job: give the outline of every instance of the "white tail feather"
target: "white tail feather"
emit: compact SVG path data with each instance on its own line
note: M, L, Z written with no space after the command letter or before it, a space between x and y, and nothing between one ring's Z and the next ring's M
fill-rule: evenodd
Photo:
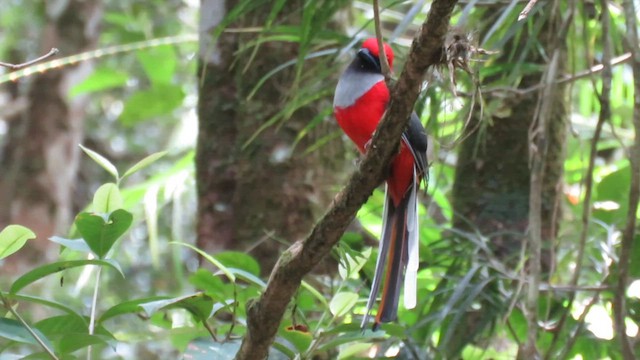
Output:
M404 302L405 308L410 309L416 307L417 297L417 272L419 268L419 230L418 207L417 197L418 187L416 171L414 167L413 184L410 190L409 198L407 206L407 219L408 241L408 259L405 271L404 286Z
M411 271L407 269L405 273L404 290L404 305L406 309L412 309L416 307L417 299L417 271Z

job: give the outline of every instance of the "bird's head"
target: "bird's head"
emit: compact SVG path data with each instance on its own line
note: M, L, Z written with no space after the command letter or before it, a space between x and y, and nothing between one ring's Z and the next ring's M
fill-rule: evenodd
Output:
M381 68L379 56L380 52L376 38L369 38L363 42L362 46L357 55L364 63L374 68L379 72L381 72ZM394 66L393 65L394 56L392 48L386 43L384 43L385 53L390 67Z

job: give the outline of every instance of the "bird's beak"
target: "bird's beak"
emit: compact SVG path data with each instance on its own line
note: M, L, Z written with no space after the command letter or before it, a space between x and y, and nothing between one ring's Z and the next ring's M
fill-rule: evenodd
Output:
M381 67L379 58L375 56L367 49L362 48L358 51L357 55L360 59L369 64L375 67L378 71L379 72L381 71Z

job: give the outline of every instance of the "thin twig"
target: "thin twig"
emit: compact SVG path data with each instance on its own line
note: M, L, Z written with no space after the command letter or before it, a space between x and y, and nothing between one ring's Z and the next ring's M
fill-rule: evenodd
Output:
M374 22L377 41L380 54L379 59L380 59L381 71L387 81L391 76L391 71L384 45L381 28L379 4L378 0L373 0Z
M216 336L215 332L208 322L207 322L205 318L202 322L202 323L204 327L208 332L212 338L214 342L218 342L217 336ZM225 341L229 339L230 335L230 332L227 337L226 336Z
M30 61L18 64L14 64L2 62L0 62L0 66L8 68L12 70L18 70L29 66L39 62L55 55L60 51L56 48L52 48L48 53Z
M556 80L556 84L560 84L572 82L590 77L603 71L605 67L610 66L611 67L627 63L631 60L631 53L625 53L625 54L612 58L608 64L598 64L574 74L570 75L566 75ZM515 93L519 95L526 95L532 92L540 90L543 84L535 84L537 85L522 89L510 87L496 87L486 88L481 91L486 94L490 94L500 92L504 92ZM467 97L472 96L467 93L459 93L459 94Z
M50 349L33 329L21 316L12 306L6 297L0 291L0 299L2 302L4 307L16 318L33 337L36 341L44 350L48 354L51 359L58 360L58 358L52 349Z
M520 21L521 21L527 18L529 13L535 5L537 2L537 0L530 0L525 7L521 12L519 15L517 20Z
M637 46L639 39L637 27L637 14L633 0L623 0L623 6L626 28L626 42L632 55L631 65L633 74L634 88L634 102L633 121L635 137L629 156L631 175L630 187L628 199L628 209L625 228L623 229L618 267L617 287L613 301L614 321L614 327L621 346L623 358L627 360L631 360L636 358L626 331L625 319L627 315L626 298L626 292L629 279L629 269L631 252L635 234L636 218L640 196L640 51Z

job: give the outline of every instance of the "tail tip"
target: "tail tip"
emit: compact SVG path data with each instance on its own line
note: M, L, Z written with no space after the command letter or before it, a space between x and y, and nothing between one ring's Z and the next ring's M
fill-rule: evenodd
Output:
M382 324L378 321L375 321L373 325L372 326L372 331L374 331L374 332L378 330L379 330L379 329L381 325Z

